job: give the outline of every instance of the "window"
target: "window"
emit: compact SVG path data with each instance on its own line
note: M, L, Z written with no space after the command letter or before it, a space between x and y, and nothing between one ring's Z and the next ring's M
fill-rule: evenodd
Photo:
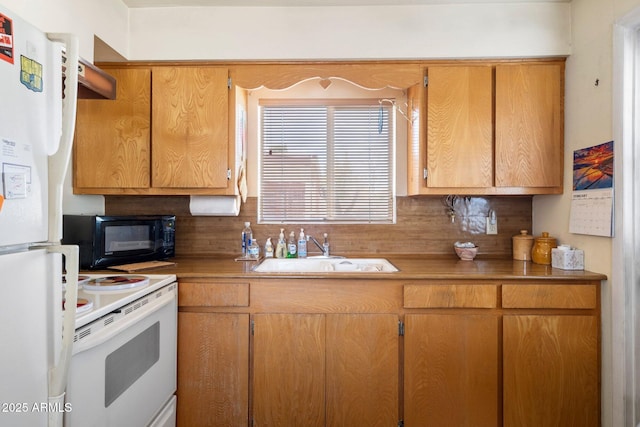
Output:
M395 207L394 186L394 119L392 106L379 104L377 100L261 100L260 187L258 206L258 221L268 223L393 223Z

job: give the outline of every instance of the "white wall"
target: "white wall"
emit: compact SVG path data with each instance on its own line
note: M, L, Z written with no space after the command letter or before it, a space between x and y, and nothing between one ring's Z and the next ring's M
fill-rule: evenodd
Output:
M570 54L570 3L520 3L464 4L412 6L326 7L213 7L132 9L130 13L131 23L131 42L130 59L138 60L157 59L264 59L268 60L293 59L370 59L553 56Z
M128 10L121 0L0 0L2 5L41 30L47 32L67 32L76 34L80 41L80 55L89 61L93 61L94 43L94 35L99 37L124 56L128 55Z
M612 267L612 238L573 234L569 233L569 221L571 197L573 151L582 148L613 140L612 108L612 94L613 23L634 7L639 5L637 0L572 0L572 53L566 65L565 112L565 193L561 196L536 196L533 200L533 227L535 235L547 230L562 243L568 243L585 250L585 268L611 277ZM602 392L603 426L622 426L622 413L623 403L620 398L621 378L614 376L613 360L622 349L615 350L611 332L624 326L612 324L613 310L612 302L616 284L608 280L602 287ZM615 156L620 154L619 148L614 141Z

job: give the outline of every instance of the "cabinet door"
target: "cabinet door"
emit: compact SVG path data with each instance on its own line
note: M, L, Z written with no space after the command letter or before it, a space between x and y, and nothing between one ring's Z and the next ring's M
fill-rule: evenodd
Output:
M404 419L406 427L439 426L478 427L484 426L493 427L499 425L498 347L499 317L486 315L444 314L409 314L405 316L404 359Z
M493 175L492 70L490 66L442 66L428 68L427 106L427 187L493 187Z
M564 68L563 64L505 64L496 66L495 123L496 140L495 147L496 176L495 182L496 187L550 187L562 192L563 168L563 76Z
M586 427L599 425L599 396L598 325L596 316L579 316L505 315L503 321L503 389L504 427L575 426Z
M226 68L204 67L155 67L152 76L153 86L152 119L153 153L152 186L160 188L227 188L227 178L229 141L228 136L228 72Z
M74 174L74 188L80 193L92 193L91 189L112 188L116 189L131 188L148 188L150 184L150 96L151 73L149 69L109 69L108 73L115 77L117 82L116 100L78 100L77 121L75 133L74 158L73 168Z
M327 315L327 346L326 350L327 376L326 392L327 398L327 426L392 426L397 424L399 419L398 403L399 383L399 347L398 316L390 314L346 314L342 315Z
M253 426L292 426L319 427L325 425L325 315L297 314L261 314L254 317L253 356Z
M177 425L186 427L193 426L246 427L248 423L249 351L249 314L231 314L178 312L178 395Z

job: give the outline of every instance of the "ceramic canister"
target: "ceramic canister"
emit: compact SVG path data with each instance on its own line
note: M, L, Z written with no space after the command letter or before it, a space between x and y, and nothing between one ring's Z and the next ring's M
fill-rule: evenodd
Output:
M520 234L512 237L513 245L513 259L518 260L530 261L532 254L532 250L534 243L534 237L528 234L527 230L520 230Z
M552 248L557 247L557 242L555 238L549 236L549 232L542 232L542 235L536 238L535 239L532 251L532 261L537 264L542 264L551 265L551 258Z

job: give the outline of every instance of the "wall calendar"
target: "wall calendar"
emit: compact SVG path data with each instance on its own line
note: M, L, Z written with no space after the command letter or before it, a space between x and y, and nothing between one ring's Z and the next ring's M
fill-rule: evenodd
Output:
M572 233L611 237L613 233L613 140L602 144L574 151L573 174L573 190L571 206L569 231Z

